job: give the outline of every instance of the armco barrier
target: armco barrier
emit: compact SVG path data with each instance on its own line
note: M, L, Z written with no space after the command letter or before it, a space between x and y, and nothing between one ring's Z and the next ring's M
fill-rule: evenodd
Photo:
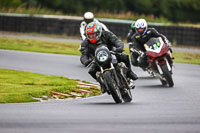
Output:
M0 14L0 30L3 31L25 32L29 33L32 32L42 33L55 34L65 34L69 36L78 36L80 35L79 31L79 27L81 22L81 18L75 18L53 17L45 16L47 17L39 16L18 15L14 15ZM170 41L175 42L179 45L199 45L200 47L200 28L188 27L173 26L155 25L151 25L148 27L153 27L157 29L160 33L164 34ZM110 30L118 36L122 38L125 38L130 28L130 23L101 21L110 29Z

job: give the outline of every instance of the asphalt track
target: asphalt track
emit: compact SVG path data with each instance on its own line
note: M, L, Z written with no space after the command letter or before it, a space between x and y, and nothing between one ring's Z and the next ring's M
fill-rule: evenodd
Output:
M159 80L149 77L147 73L138 68L134 68L134 71L138 74L139 78L135 83L136 85L136 89L132 90L133 100L130 104L120 104L116 105L111 97L107 95L102 95L88 98L72 100L49 101L45 102L30 103L0 104L0 133L76 133L80 132L85 133L161 133L200 133L200 127L200 66L198 65L175 64L175 67L173 76L175 84L174 88L162 87ZM28 71L50 75L55 75L95 82L87 73L87 68L81 66L78 56L60 55L28 52L24 52L4 50L0 50L0 68Z

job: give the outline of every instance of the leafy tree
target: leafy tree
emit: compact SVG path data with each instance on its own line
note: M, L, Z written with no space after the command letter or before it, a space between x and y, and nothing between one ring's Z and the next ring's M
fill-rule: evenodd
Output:
M0 8L1 8L5 7L3 8L15 7L15 8L21 5L22 3L22 1L20 0L0 0Z
M187 22L187 21L198 22L200 21L200 0L0 0L0 8L17 8L21 6L22 5L27 5L26 7L28 8L33 6L36 7L44 7L50 9L54 11L60 11L64 13L78 15L83 15L84 12L89 11L96 13L101 11L113 13L128 12L137 13L135 14L153 15L159 17L163 17L167 18L172 21L176 22L180 21Z

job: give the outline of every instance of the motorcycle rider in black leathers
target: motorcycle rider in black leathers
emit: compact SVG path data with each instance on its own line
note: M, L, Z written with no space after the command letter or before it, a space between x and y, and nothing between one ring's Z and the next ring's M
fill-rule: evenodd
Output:
M145 19L138 19L135 23L135 28L136 32L131 38L130 44L129 42L129 51L130 49L131 54L131 62L133 66L138 66L145 69L147 67L148 67L147 57L145 53L146 51L144 47L144 45L150 38L155 37L161 37L165 43L169 48L172 53L171 47L170 49L171 45L171 44L165 36L159 33L156 29L152 28L148 28L148 27L147 23ZM137 53L142 53L142 52L144 53L142 57L140 57L139 61L137 60L140 55ZM135 52L131 52L133 50L137 51Z
M130 43L132 41L131 38L135 33L135 23L134 21L131 25L131 29L129 31L126 38L127 38L127 42Z
M94 56L96 48L100 45L103 44L107 46L110 51L113 50L116 52L122 53L122 54L117 56L117 60L120 62L124 62L128 69L128 73L127 76L132 79L135 80L138 78L136 74L132 72L130 63L128 55L127 55L123 53L124 43L120 40L111 32L106 31L102 30L102 28L98 23L92 22L88 24L86 28L86 33L87 39L86 39L82 42L85 47L85 49L83 52L84 63L87 64L91 62L90 55L92 55ZM92 77L98 81L96 76L96 72L101 70L99 68L94 62L90 67L89 72L88 72Z
M97 20L97 19L94 18L94 14L91 12L85 12L83 16L83 20L80 25L80 31L81 39L83 42L86 38L86 34L85 31L87 24L91 22L95 22L99 24L100 26L101 24L102 29L106 31L109 31L107 27L105 26L107 25L105 25ZM83 54L82 50L83 52L85 48L84 44L82 45L81 45L79 49L81 53L82 54ZM86 66L86 64L84 64L83 57L83 55L81 55L80 60L83 65Z

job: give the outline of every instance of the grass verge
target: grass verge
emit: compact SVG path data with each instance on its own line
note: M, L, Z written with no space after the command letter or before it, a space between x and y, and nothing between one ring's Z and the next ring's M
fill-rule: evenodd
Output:
M79 43L68 43L54 42L42 41L27 39L16 39L12 38L0 37L0 49L18 50L25 51L41 52L50 53L63 54L76 55L80 55L80 53L78 49L80 45ZM174 62L179 63L193 64L197 64L200 65L200 55L199 53L195 53L177 52L173 52L173 55L175 58ZM129 52L128 48L125 48L125 53L129 54Z
M77 81L78 80L71 79L65 78L67 77L51 76L45 75L27 72L11 70L4 69L0 69L0 103L10 103L31 102L36 102L40 100L36 99L37 98L44 99L42 100L47 100L51 98L57 98L61 99L66 98L76 98L77 96L81 97L92 96L100 94L100 90L96 87L95 86L87 87L81 87ZM85 90L90 92L88 93L82 93L83 91L81 90Z
M50 53L63 54L76 55L80 55L80 53L78 49L80 45L79 43L64 43L58 42L60 43L55 42L43 41L27 39L17 39L4 37L0 37L0 49L16 50L25 51L39 52Z
M178 63L191 64L195 64L200 65L200 54L198 53L191 53L177 52L173 52L173 55L175 58L174 62Z

